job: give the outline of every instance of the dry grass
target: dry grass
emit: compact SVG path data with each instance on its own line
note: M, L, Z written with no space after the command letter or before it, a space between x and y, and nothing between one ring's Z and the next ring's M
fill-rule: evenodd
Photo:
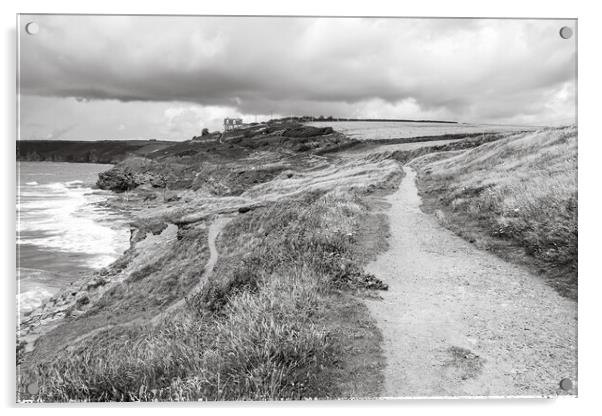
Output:
M218 400L262 400L342 397L347 394L338 387L342 380L354 385L354 395L378 394L379 378L374 376L379 364L376 332L369 329L372 324L361 317L361 326L348 320L359 316L340 312L344 308L361 308L344 290L362 287L364 274L354 258L360 221L368 212L361 195L336 189L330 192L309 192L298 198L286 199L237 217L223 231L218 243L220 255L213 277L198 295L187 301L186 308L155 327L138 323L107 329L70 346L27 363L28 374L34 374L40 386L40 397L45 401ZM342 358L370 351L371 357L353 365ZM368 335L371 339L360 342L362 351L347 351L349 344ZM371 380L362 391L353 380L364 377ZM342 367L353 370L353 375L340 374ZM344 333L336 329L338 323L350 329Z
M142 212L133 237L134 247L108 270L111 283L98 297L92 296L83 313L66 321L37 340L35 351L27 355L21 367L25 380L37 380L41 398L46 401L213 400L252 400L351 397L376 397L382 378L378 370L382 364L378 331L356 294L383 287L382 282L362 271L363 261L383 243L386 233L371 236L371 247L364 247L366 231L361 224L382 222L365 204L370 195L395 188L402 171L394 160L335 161L316 156L283 160L258 151L235 163L215 164L194 174L198 188L179 192L180 199L168 205L152 205ZM198 280L207 261L207 224L214 215L234 215L217 239L218 262L203 287L162 320L153 318L186 296L186 288ZM253 205L253 210L238 213L238 207ZM214 189L229 189L220 197L216 197ZM232 192L235 187L244 188L244 192Z
M469 150L424 155L413 160L409 163L419 169L419 185L425 197L425 205L432 210L441 209L439 215L447 225L472 240L511 258L515 257L511 247L520 247L527 256L520 256L522 261L532 265L549 277L551 283L562 293L571 297L576 296L577 276L577 131L575 126L557 129L547 129L532 133L520 133Z
M166 320L157 328L139 325L99 334L87 343L81 344L72 351L64 351L38 367L38 381L41 387L41 397L48 401L83 400L87 401L188 400L224 400L244 399L259 400L324 396L328 390L322 390L316 379L324 368L333 364L335 350L327 334L312 318L323 301L319 279L308 270L295 270L289 275L264 276L258 284L260 289L256 294L242 292L232 297L220 316L199 317L189 311L175 319Z

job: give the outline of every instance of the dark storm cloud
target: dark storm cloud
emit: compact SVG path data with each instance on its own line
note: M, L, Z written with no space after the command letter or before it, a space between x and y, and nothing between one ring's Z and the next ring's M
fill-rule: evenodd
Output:
M309 114L405 116L424 115L475 121L530 118L539 111L542 118L566 112L574 93L576 43L559 38L557 29L564 24L574 27L574 22L534 20L354 19L313 18L118 17L62 16L22 17L22 25L33 19L41 24L38 36L21 36L21 87L24 94L47 97L73 97L79 100L104 100L195 103L201 106L220 106L251 114ZM550 100L558 104L550 111Z

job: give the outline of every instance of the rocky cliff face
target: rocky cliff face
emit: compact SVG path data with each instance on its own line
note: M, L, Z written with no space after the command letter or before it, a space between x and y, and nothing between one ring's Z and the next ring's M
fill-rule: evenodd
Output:
M151 160L140 158L133 158L119 164L115 167L107 171L100 173L97 182L97 186L101 189L110 190L116 192L122 192L131 190L143 185L148 185L153 188L166 188L169 184L169 180L174 178L166 169Z
M177 143L140 157L129 158L108 171L100 174L97 184L100 188L120 192L131 190L143 185L155 188L184 189L191 188L195 190L206 186L213 195L237 195L243 192L246 187L269 180L278 174L282 169L275 167L256 166L244 168L237 161L257 152L277 152L288 157L301 157L328 153L358 144L358 142L334 131L329 127L321 128L306 126L296 123L261 123L247 128L228 131L215 140L209 141L194 140Z

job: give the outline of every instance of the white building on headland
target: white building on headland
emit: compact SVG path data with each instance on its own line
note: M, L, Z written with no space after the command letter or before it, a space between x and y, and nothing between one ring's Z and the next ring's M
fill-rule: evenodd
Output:
M243 124L243 119L241 118L225 118L224 121L224 130L226 131L234 129L242 126Z

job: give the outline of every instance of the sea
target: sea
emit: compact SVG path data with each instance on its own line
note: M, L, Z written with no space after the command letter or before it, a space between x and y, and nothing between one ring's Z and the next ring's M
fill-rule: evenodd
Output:
M109 169L112 165L79 163L39 162L17 162L17 247L17 305L20 316L40 305L54 294L85 274L107 266L119 257L129 246L128 214L111 207L107 203L116 194L95 188L98 173Z

